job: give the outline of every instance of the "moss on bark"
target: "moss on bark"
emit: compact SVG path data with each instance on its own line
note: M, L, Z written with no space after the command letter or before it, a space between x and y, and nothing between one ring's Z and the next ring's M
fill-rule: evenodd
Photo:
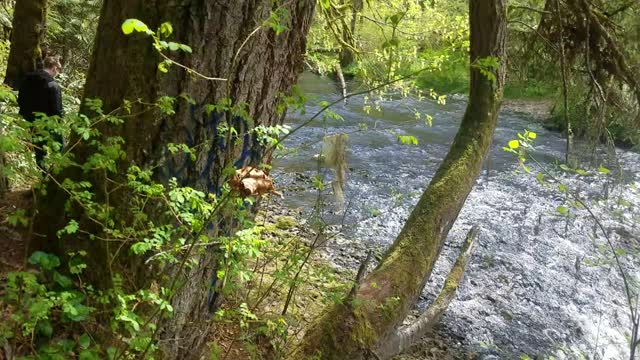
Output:
M27 73L35 70L37 61L42 57L40 46L45 34L46 26L47 0L21 0L16 2L12 24L11 48L7 64L7 68L4 82L11 87L16 88L21 77Z

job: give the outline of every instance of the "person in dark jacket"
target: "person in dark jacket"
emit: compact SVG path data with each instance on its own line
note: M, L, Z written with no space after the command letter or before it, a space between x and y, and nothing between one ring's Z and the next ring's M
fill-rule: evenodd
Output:
M18 97L19 113L28 121L33 123L36 118L36 113L43 113L49 116L62 116L64 112L63 110L60 85L54 79L59 73L61 69L61 64L57 58L50 56L43 59L43 68L30 73L26 74L20 84ZM43 146L47 144L46 140L44 141L34 141L36 160L37 165L42 167L42 161L46 153ZM62 138L59 134L51 133L50 135L52 139L62 144Z

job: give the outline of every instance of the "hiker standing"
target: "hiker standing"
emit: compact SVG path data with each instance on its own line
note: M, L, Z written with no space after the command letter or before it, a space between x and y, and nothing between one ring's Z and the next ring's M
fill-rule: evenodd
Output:
M27 74L20 83L19 89L18 102L20 109L19 113L32 124L36 118L35 113L43 113L48 116L62 116L63 114L61 91L60 85L54 79L59 73L61 69L61 65L59 61L56 57L50 56L43 59L43 68ZM36 163L41 167L43 166L42 161L46 153L44 147L47 143L47 139L32 142L35 148ZM49 135L51 139L62 144L62 136L52 131Z

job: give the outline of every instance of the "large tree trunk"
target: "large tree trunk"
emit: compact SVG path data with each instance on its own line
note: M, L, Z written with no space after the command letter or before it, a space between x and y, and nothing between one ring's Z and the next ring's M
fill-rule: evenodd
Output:
M102 98L105 113L118 108L125 99L152 102L165 95L175 97L185 94L195 99L195 105L184 101L176 102L175 115L169 117L153 110L128 119L121 125L100 128L105 136L119 135L125 139L126 164L135 164L142 167L160 164L155 170L156 179L164 182L175 176L180 186L189 186L205 192L218 193L224 180L222 173L226 165L259 164L263 159L256 140L247 135L235 142L220 144L218 124L232 123L241 134L254 125L269 126L282 123L284 114L276 112L280 94L288 92L302 70L307 35L316 0L291 1L285 4L288 11L287 30L278 35L264 24L275 8L272 0L201 1L128 0L104 0L92 61L86 83L84 98ZM161 325L161 346L165 358L172 359L200 358L206 336L206 324L212 318L208 293L216 265L214 254L202 254L197 265L179 276L181 285L173 301L174 317ZM158 71L159 56L153 48L150 39L141 35L128 36L122 35L121 24L127 18L141 19L153 30L166 20L173 25L174 34L171 40L187 44L194 50L190 55L170 55L199 73L229 79L225 82L204 80L174 66L166 75ZM81 245L76 237L62 246L55 246L55 252L62 253L70 247L90 246L89 276L98 282L109 281L107 261L112 258L114 249L99 241L85 241L88 245ZM46 248L46 242L56 241L54 231L66 222L58 214L65 194L51 190L46 200L39 203L40 216L47 219L39 245ZM207 105L215 103L228 96L235 103L247 103L246 110L254 123L244 122L236 117L229 119L227 112L206 112ZM185 157L171 157L167 150L167 143L186 144L190 146L202 145L195 161ZM110 193L110 202L117 210L126 211L126 194ZM142 273L139 268L128 271L133 276ZM84 149L79 148L76 155L82 159ZM87 175L69 173L65 175L78 177ZM94 183L99 185L99 176L95 175Z
M449 152L413 211L395 242L380 264L360 285L354 295L342 303L334 305L306 334L294 357L302 359L317 355L324 359L358 359L365 358L383 347L387 340L396 336L396 330L416 302L429 277L450 229L457 217L480 172L482 163L490 148L500 106L504 81L506 18L505 0L470 0L471 50L471 81L469 101L462 123ZM479 59L493 57L499 59L499 68L491 70L495 75L495 79L491 80L481 73Z
M41 53L40 46L46 32L47 0L18 0L15 5L12 25L11 46L4 83L14 88L17 88L18 82L23 75L36 69L36 65L41 57Z
M13 88L17 88L19 81L23 75L36 69L36 65L41 56L40 44L45 34L46 26L47 0L20 0L15 3L12 25L11 45L4 82ZM3 197L5 192L9 190L9 184L8 179L4 174L5 165L7 160L4 153L0 150L0 197ZM4 130L0 128L0 135Z

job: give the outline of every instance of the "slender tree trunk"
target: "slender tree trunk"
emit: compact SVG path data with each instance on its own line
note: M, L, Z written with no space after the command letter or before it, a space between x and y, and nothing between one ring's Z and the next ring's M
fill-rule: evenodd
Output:
M568 97L569 81L569 73L566 55L565 46L564 26L562 16L560 4L560 0L555 0L555 8L556 16L560 38L560 50L561 60L560 58L561 71L563 102L563 115L565 123L566 137L566 141L565 158L566 162L569 167L576 167L577 164L573 156L573 133L571 121L569 114L569 101Z
M350 5L351 18L347 27L347 22L341 21L342 25L343 41L355 47L356 40L357 21L358 13L362 11L363 7L363 0L351 0L351 7ZM341 50L339 58L340 65L342 68L352 65L355 60L355 55L353 50L347 46L343 46Z
M47 0L17 0L15 6L12 24L11 47L7 65L7 69L4 82L13 88L17 88L18 82L23 75L36 69L37 62L41 57L41 53L40 46L46 32L46 24L47 4Z
M118 108L125 99L153 102L162 96L178 97L181 93L193 97L195 104L177 100L174 115L168 116L154 110L128 119L122 125L101 127L104 136L122 136L125 142L126 161L121 165L134 164L144 167L160 164L155 170L156 179L164 182L176 177L178 184L210 193L219 193L224 180L223 169L228 166L260 163L263 159L257 141L248 135L226 144L221 144L217 125L232 124L241 135L254 125L270 126L283 122L284 114L277 112L280 94L288 92L295 83L302 68L307 34L316 0L306 0L286 2L289 17L283 20L288 30L278 35L264 24L274 9L273 0L198 1L133 0L104 0L93 56L85 87L84 98L101 98L105 112ZM215 253L208 252L201 255L196 265L184 274L170 273L170 277L179 276L180 286L173 300L174 316L161 325L161 348L165 359L200 359L207 334L207 325L212 317L210 292L212 279L216 269ZM173 66L166 75L158 71L159 56L152 47L150 38L140 35L128 36L122 35L121 24L127 18L141 19L153 30L166 20L173 25L174 34L170 40L188 44L194 53L186 55L170 54L177 60L200 73L228 79L224 82L203 80ZM54 248L60 255L70 248L89 247L88 276L103 284L109 282L109 260L113 258L115 249L105 242L74 238ZM40 231L39 246L46 246L46 242L59 242L53 234L66 222L59 214L65 195L52 189L45 200L39 203L39 217L48 221ZM228 96L234 104L245 103L251 123L222 112L207 112L207 104L215 104ZM194 162L187 157L172 157L167 150L167 143L185 144L202 148ZM127 193L110 193L110 203L117 211L125 212L127 208ZM137 264L123 264L131 267L127 274L149 278ZM77 157L87 157L89 149L79 148ZM229 224L215 231L226 234ZM100 184L99 174L92 178L94 185ZM88 175L70 173L65 175L78 178Z
M449 152L413 211L395 242L380 264L363 282L352 297L347 298L343 303L334 305L308 331L293 357L299 359L318 356L324 359L360 359L369 357L396 335L396 330L416 302L429 277L450 229L457 217L481 170L482 162L490 148L501 101L505 74L505 62L506 13L504 0L470 0L471 49L471 81L469 102L459 130ZM492 81L480 72L478 59L493 57L499 59L499 67L492 70L496 78Z

